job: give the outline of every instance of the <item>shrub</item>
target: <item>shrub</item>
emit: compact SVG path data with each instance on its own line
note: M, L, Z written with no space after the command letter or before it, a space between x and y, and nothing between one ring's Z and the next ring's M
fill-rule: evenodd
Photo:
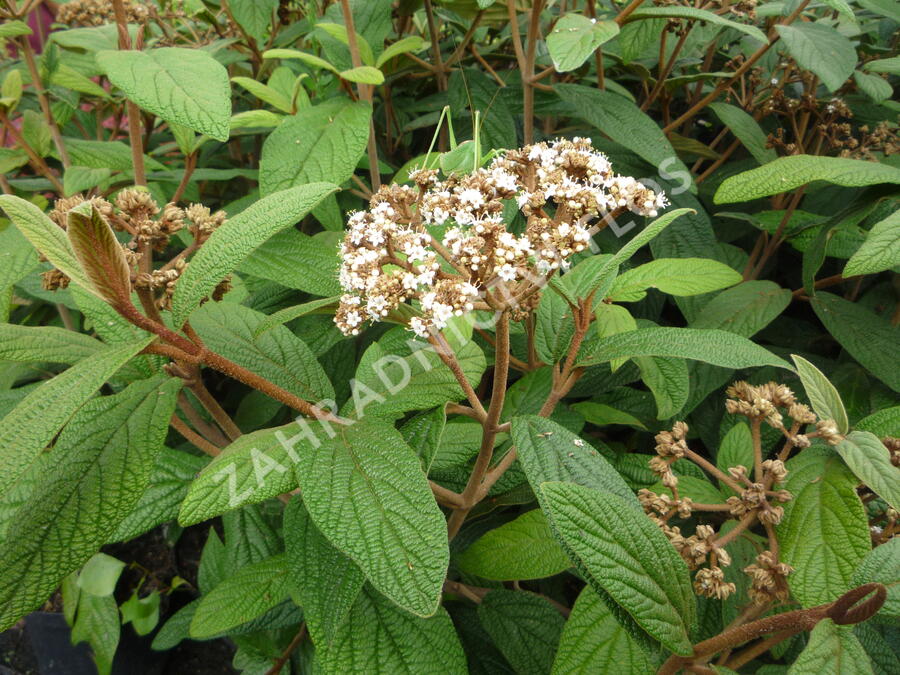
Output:
M900 385L896 272L899 262L895 7L883 2L597 3L499 0L288 2L271 0L73 1L60 5L49 36L32 3L4 2L2 91L0 319L0 628L7 629L58 591L73 640L89 642L99 672L110 672L123 623L167 650L183 641L227 638L236 648L233 666L247 672L726 673L897 672ZM139 567L119 543L161 530L171 546L191 526L204 528L199 570L185 575Z

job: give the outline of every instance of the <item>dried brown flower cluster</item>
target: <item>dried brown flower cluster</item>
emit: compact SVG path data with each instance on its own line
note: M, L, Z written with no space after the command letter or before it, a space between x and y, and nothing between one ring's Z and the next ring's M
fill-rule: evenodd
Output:
M832 445L842 439L833 420L819 420L809 407L798 402L793 392L786 386L773 382L755 386L739 380L727 388L726 410L731 414L746 416L751 424L755 458L753 467L733 466L722 471L691 450L687 443L688 426L678 421L671 430L656 435L656 454L648 464L672 495L644 489L637 494L645 511L660 527L690 567L696 570L694 585L697 594L723 599L735 591L735 584L727 581L723 568L731 564L731 558L724 547L752 525L760 522L771 540L775 536L773 526L780 522L784 514L783 503L792 500L792 494L777 487L784 482L788 473L784 463L792 449L809 447L811 438L819 438ZM753 602L784 601L788 598L787 576L793 569L779 560L774 548L760 553L755 562L742 570L752 579L749 594ZM679 494L679 481L672 465L681 458L693 461L734 492L721 504L699 504ZM676 517L683 519L705 512L714 513L738 521L728 530L705 524L698 525L692 535L686 536L670 521ZM785 439L784 447L776 458L763 458L759 430L763 423L781 431ZM808 434L800 434L801 428L816 423L816 430ZM790 418L790 424L785 426L785 416Z
M56 15L56 22L73 27L88 27L114 23L116 19L113 4L110 0L73 0L59 6ZM143 23L151 17L151 9L147 3L133 2L129 0L124 0L127 23Z
M837 96L823 101L808 93L796 98L788 96L783 84L776 79L772 81L773 88L761 105L760 112L765 116L776 116L790 119L801 113L808 122L800 125L806 138L797 137L798 125L786 122L778 125L767 138L767 147L776 148L787 154L794 154L814 141L819 144L823 153L835 152L842 157L862 159L875 159L878 154L889 156L900 152L900 137L897 124L884 121L878 123L874 128L864 125L854 128L850 121L854 115L844 100Z
M371 199L369 210L352 214L341 250L340 280L344 293L334 321L346 335L357 335L365 321L380 321L404 302L416 300L420 314L409 321L409 327L419 335L442 329L450 318L477 309L516 307L536 295L541 278L566 265L569 257L585 249L590 241L589 222L599 217L628 210L651 217L667 204L664 195L653 192L633 178L615 175L606 157L592 148L589 139L576 139L537 144L505 153L485 168L440 180L436 170L421 169L410 174L417 187L393 185L381 188ZM520 236L508 230L504 215L512 202L526 218L526 228ZM444 227L439 239L428 232L430 226Z
M745 17L752 20L756 18L756 8L758 4L758 0L737 0L737 2L731 2L728 0L714 0L704 5L704 9L715 13L719 15L729 13L739 17ZM693 8L697 7L694 3L684 0L654 0L654 5L662 7L679 6Z
M100 197L86 199L82 194L57 200L48 217L61 228L66 230L69 211L88 200L114 230L131 234L131 240L122 246L128 264L132 269L132 284L135 289L147 289L153 293L157 306L162 309L169 309L176 283L187 266L187 257L206 241L213 231L227 221L223 211L211 213L209 208L199 204L193 204L183 209L170 202L161 209L148 191L139 189L124 189L117 194L114 204ZM194 239L193 244L161 267L148 272L137 272L143 249L164 252L173 235L186 226ZM71 280L57 268L43 273L43 287L49 291L67 287ZM230 287L228 278L218 286L213 299L219 299Z

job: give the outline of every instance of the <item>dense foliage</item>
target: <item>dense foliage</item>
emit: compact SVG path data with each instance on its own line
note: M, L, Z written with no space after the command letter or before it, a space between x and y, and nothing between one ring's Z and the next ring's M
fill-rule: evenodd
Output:
M252 673L860 673L900 673L900 284L897 41L900 12L891 0L633 0L630 4L589 0L73 0L0 2L0 168L0 543L0 630L53 599L103 674L110 671L124 624L165 651L186 640L229 640L235 669ZM159 530L170 545L202 526L200 567L177 576L135 566L122 543Z

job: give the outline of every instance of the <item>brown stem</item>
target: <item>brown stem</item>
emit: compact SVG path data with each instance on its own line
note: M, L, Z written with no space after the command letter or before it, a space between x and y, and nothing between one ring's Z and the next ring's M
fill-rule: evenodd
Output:
M633 0L616 16L615 21L619 26L623 25L627 18L643 4L644 0Z
M290 659L292 654L299 646L305 638L307 633L306 622L301 624L300 629L283 653L275 661L272 667L267 671L265 675L278 675Z
M52 113L49 101L45 93L35 59L34 53L29 40L27 36L23 36L17 43L23 53L35 90L42 113L50 131L51 137L59 155L60 160L64 168L68 168L70 164L70 159L57 123Z
M185 166L183 175L176 190L171 199L171 203L178 203L181 199L190 181L190 179L196 167L197 159L196 153L192 153L185 158Z
M795 192L788 205L776 231L764 248L754 269L752 274L752 278L757 278L762 271L767 261L777 250L784 241L784 232L790 219L803 197L807 186L803 186Z
M134 176L134 184L138 186L147 186L143 155L143 143L141 135L141 126L140 111L137 105L129 100L126 104L128 126ZM130 50L132 47L127 25L127 18L123 0L113 0L113 4L118 32L118 48L123 51Z
M756 482L763 482L762 455L761 427L762 421L760 418L753 418L751 421L751 434L754 456L754 478Z
M471 509L476 503L480 486L490 466L497 433L497 427L505 399L509 368L509 314L507 310L501 314L496 326L495 363L491 399L486 418L482 423L483 428L481 445L474 467L461 497L463 506L454 511L448 521L448 536L451 540L459 530Z
M774 27L769 35L769 41L763 45L755 52L734 72L732 76L716 85L712 92L695 103L684 113L679 117L665 126L663 132L672 131L704 109L722 93L734 84L740 77L754 66L779 39L779 35ZM803 12L810 0L803 0L794 11L783 21L781 25L789 25ZM633 4L640 4L640 0L634 0Z
M182 411L189 422L197 431L202 436L210 442L220 447L224 447L230 444L229 440L220 429L204 419L203 417L184 392L179 392L178 401L179 407Z
M313 405L258 375L214 352L198 346L164 326L144 316L131 304L121 303L113 306L121 315L135 325L161 337L179 350L179 357L194 362L199 361L261 392L303 414L314 419L320 419L339 424L346 424L345 420L324 412ZM158 348L162 345L151 345Z
M208 455L213 457L217 456L221 453L221 449L211 443L188 427L177 415L173 414L170 424L173 428L189 442Z
M871 617L882 607L887 595L885 586L878 583L869 583L849 591L833 602L806 609L792 611L763 618L756 621L729 629L718 635L695 645L692 656L673 655L657 670L657 675L674 675L678 670L699 659L703 659L720 652L768 634L789 631L799 632L812 630L819 621L829 618L839 625L846 625L858 623ZM873 596L860 603L868 595Z
M62 183L59 179L53 172L44 160L30 145L19 132L11 122L4 111L0 109L0 122L6 131L16 144L25 151L34 170L45 177L54 187L54 188L60 195L64 195L64 188Z
M771 648L787 639L796 635L797 631L792 629L788 629L774 634L768 638L753 645L726 660L725 664L721 664L732 670L736 670L757 657L768 652Z
M720 481L724 483L738 494L743 491L743 487L738 484L733 478L714 465L705 458L690 449L686 449L684 456L689 459L714 476Z
M193 366L192 378L188 383L189 389L227 435L232 442L241 436L242 432L231 417L222 407L209 391L203 382L199 367Z
M435 349L439 357L446 366L451 370L469 402L477 415L479 420L484 420L487 414L477 394L474 390L463 372L458 360L452 348L443 336L439 333L435 333L429 336L429 341Z
M433 481L429 481L430 486L433 493L438 502L445 506L452 508L460 508L463 504L461 495L444 487Z
M363 66L360 54L352 11L348 0L341 0L341 7L348 38L348 46L353 67L357 68ZM374 122L371 118L367 151L371 182L373 191L377 191L381 186ZM371 105L373 101L373 88L369 85L357 83L357 90L359 94L359 98L366 101Z

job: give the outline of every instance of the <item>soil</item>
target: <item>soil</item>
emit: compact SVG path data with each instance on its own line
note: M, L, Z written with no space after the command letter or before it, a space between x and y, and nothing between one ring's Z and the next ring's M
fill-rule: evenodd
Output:
M129 598L139 584L142 597L154 590L162 592L159 627L178 610L196 597L197 572L201 553L209 528L209 524L187 528L182 531L173 546L167 537L165 526L157 528L131 541L104 547L103 551L127 563L116 589L116 599L120 604ZM90 675L97 671L90 660L90 652L85 643L72 648L68 639L68 629L61 614L63 605L57 592L42 608L0 635L0 675ZM224 639L201 642L186 640L168 652L154 652L149 648L155 633L141 638L127 625L122 627L120 643L113 669L113 675L227 675L237 672L231 665L235 650L233 643ZM176 575L187 582L173 592L168 592Z

